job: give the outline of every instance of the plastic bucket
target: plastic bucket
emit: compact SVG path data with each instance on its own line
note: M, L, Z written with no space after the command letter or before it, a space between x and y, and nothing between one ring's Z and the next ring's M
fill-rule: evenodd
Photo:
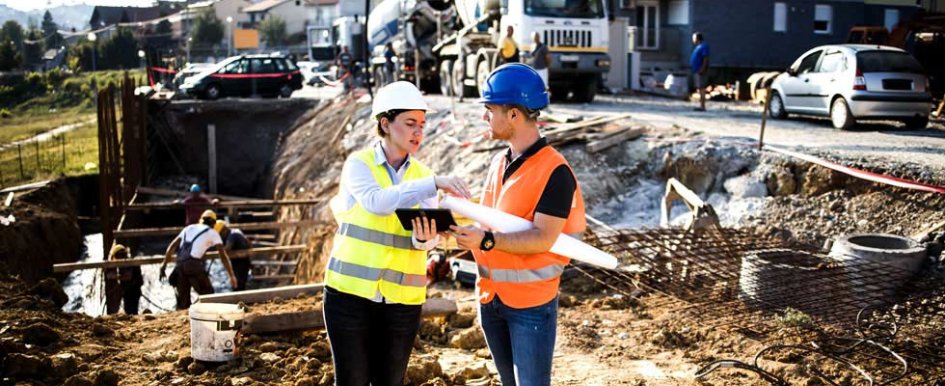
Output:
M191 356L197 360L213 362L225 362L238 357L238 336L246 311L238 305L218 303L197 303L190 306L189 313L191 332Z

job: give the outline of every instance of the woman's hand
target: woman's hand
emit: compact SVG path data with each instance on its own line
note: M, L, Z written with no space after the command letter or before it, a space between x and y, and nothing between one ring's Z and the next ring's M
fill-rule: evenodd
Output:
M419 242L425 242L433 239L437 236L436 229L436 224L435 219L428 219L424 216L419 217L412 218L413 234L415 239Z
M443 190L448 193L466 199L470 199L471 194L467 185L462 179L452 176L435 176L434 179L436 188Z

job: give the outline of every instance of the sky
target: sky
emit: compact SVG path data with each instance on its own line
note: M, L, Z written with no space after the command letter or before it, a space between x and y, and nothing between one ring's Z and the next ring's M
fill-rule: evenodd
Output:
M3 4L15 9L26 11L49 8L64 5L85 4L92 5L115 6L148 6L152 5L152 0L0 0L0 4Z

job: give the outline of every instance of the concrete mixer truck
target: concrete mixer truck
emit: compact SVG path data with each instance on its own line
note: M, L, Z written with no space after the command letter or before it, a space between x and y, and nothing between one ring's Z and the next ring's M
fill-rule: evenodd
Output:
M608 22L605 12L604 0L384 0L372 11L368 20L368 41L372 56L370 66L376 84L384 84L392 80L414 81L424 91L467 97L479 97L479 87L498 64L497 45L507 26L513 26L515 39L524 59L533 47L532 33L537 31L551 52L552 60L549 66L549 81L553 98L584 102L592 101L602 78L609 70L608 41ZM398 56L393 71L385 71L384 49L389 42Z

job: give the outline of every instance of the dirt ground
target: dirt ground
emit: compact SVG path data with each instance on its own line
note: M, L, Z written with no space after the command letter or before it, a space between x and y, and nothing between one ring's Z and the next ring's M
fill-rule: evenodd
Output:
M918 292L895 307L878 311L869 327L857 330L855 320L829 324L801 313L750 310L740 303L687 302L641 283L608 276L589 276L576 267L563 276L553 378L554 385L758 385L770 384L752 372L720 369L699 380L694 376L700 368L719 359L735 359L748 363L759 350L776 343L806 346L852 336L894 347L931 347L923 351L904 352L913 370L894 385L929 385L945 376L938 364L945 360L945 277L940 264L929 264L914 287ZM716 205L723 223L789 242L817 246L848 232L885 232L910 235L942 219L945 197L866 183L766 152L759 153L740 141L706 135L689 128L652 125L631 118L623 124L646 128L644 137L592 154L581 141L560 146L581 182L590 214L608 223L653 227L665 178L676 177ZM60 311L63 293L53 280L32 287L11 275L0 278L0 359L4 365L0 384L45 385L327 385L333 382L330 351L322 330L242 337L240 359L220 364L194 362L190 355L187 313L92 318ZM304 117L284 138L273 164L276 199L329 197L336 191L341 162L349 152L371 143L373 124L367 117L368 102L354 95L321 104ZM477 322L474 291L442 282L431 287L429 296L456 299L460 312L450 317L424 320L406 377L410 385L488 385L499 384ZM437 111L427 115L427 134L419 157L435 170L445 170L473 181L482 181L488 161L501 147L482 139L481 107L469 103L452 107L446 99L433 99ZM847 365L793 347L766 352L761 367L792 385L830 385L824 378L841 385L863 385L868 383ZM280 219L314 218L326 221L326 226L282 234L283 244L307 243L309 248L300 260L296 282L319 282L334 230L325 204L306 210L281 208ZM835 159L844 164L945 185L943 167L890 161L874 162L856 157ZM895 361L868 342L870 349L854 356L854 364L881 381L894 377ZM273 312L318 308L318 296L249 306L250 311ZM894 320L901 333L891 337L874 332Z

